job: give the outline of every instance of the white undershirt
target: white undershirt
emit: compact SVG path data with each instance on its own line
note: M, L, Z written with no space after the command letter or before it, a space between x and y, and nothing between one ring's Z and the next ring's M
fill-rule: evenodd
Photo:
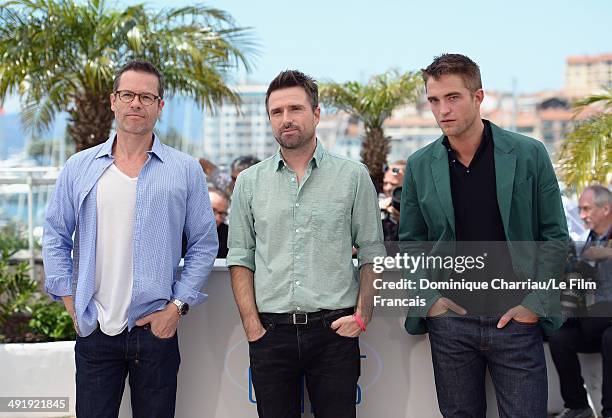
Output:
M130 178L112 164L99 179L96 198L97 218L96 262L95 282L96 288L93 299L98 312L98 320L101 331L108 335L116 335L122 332L127 326L127 315L132 293L133 273L132 268L133 246L133 229L137 178Z

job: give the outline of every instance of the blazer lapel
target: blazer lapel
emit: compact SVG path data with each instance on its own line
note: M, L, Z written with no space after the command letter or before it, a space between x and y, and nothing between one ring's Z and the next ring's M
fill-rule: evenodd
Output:
M516 164L516 155L511 152L514 147L513 143L507 139L502 130L495 125L491 123L494 146L494 155L497 199L506 236L509 229L509 220L512 198Z
M432 176L437 194L441 204L442 209L453 232L455 235L455 224L454 211L450 183L450 179L448 159L445 148L442 143L442 137L437 142L435 152L434 150L431 165Z

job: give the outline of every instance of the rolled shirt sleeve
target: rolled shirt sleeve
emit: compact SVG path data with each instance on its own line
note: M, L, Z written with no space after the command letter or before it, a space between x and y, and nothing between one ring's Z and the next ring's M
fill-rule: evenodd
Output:
M358 171L354 202L352 210L351 229L353 244L359 250L357 255L359 267L365 264L373 264L376 257L382 257L386 256L386 250L383 241L382 225L376 192L372 181L366 168L362 165Z
M226 260L227 267L236 266L243 266L255 272L255 247L256 243L254 225L253 215L251 210L250 201L252 197L250 190L245 183L245 176L239 176L235 185L232 199L229 222L228 245L229 251Z

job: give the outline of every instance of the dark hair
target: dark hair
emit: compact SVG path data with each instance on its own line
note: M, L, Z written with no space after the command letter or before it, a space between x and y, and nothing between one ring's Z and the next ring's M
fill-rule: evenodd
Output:
M260 162L260 160L255 157L251 156L240 156L233 160L231 164L231 170L234 171L242 171Z
M269 113L268 104L270 94L276 90L293 87L302 87L310 98L311 106L313 111L318 107L318 87L315 80L311 77L297 70L287 70L280 73L270 84L267 90L265 100L266 112Z
M120 68L116 74L113 83L113 92L116 92L119 86L120 80L122 74L128 71L134 71L143 72L155 75L158 79L158 94L162 99L164 94L164 77L156 67L151 63L147 61L141 60L134 60L129 62Z
M433 62L426 68L421 70L422 75L425 85L430 77L437 80L444 75L459 75L463 80L465 85L470 91L474 92L482 88L482 84L479 66L467 56L459 54L443 54L434 58Z

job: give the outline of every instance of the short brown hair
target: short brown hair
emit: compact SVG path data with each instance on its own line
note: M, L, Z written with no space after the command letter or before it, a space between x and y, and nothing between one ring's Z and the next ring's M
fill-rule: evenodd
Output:
M444 75L459 75L463 80L465 85L470 91L474 92L482 88L482 84L479 66L467 56L459 54L444 54L435 57L433 62L427 68L420 70L426 87L429 78L437 80Z
M302 87L310 99L311 106L313 111L318 107L318 87L315 79L297 70L287 70L280 73L270 84L267 90L265 100L266 112L269 113L268 103L270 94L276 90L293 87Z
M156 67L151 63L147 61L143 60L134 60L129 62L120 68L116 74L113 83L113 92L117 92L119 86L120 80L122 74L128 71L134 71L143 72L155 75L158 80L158 93L159 97L163 98L164 92L164 77Z

